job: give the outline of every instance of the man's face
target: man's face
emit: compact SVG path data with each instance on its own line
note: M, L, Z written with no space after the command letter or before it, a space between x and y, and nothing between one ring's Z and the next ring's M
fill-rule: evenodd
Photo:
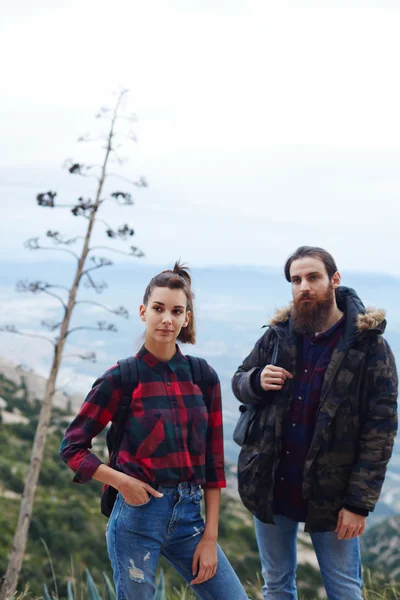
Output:
M331 281L329 278L324 263L318 257L306 257L293 261L290 270L290 274L293 296L293 311L292 316L295 329L299 332L306 333L315 333L321 331L330 314L332 309L335 305L335 288L340 284L340 277L339 273L335 273Z

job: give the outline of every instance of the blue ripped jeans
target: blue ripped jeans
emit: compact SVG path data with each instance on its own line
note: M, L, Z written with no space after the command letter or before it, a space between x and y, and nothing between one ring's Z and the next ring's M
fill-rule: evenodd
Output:
M204 522L200 512L201 491L199 486L183 482L176 486L158 486L159 491L164 494L162 498L151 497L144 505L128 505L119 493L108 524L106 532L108 551L112 565L118 600L153 600L155 592L155 575L160 554L164 556L188 583L194 578L192 571L192 560L195 550L204 530ZM218 565L216 575L206 582L192 586L192 590L203 600L249 600L238 578L222 550L218 546Z

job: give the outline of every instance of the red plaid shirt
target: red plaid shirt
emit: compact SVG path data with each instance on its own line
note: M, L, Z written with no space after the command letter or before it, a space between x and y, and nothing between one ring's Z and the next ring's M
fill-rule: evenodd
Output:
M169 362L161 362L143 347L135 357L138 361L139 383L133 391L129 413L117 458L117 469L149 484L175 484L186 480L210 488L221 488L226 486L224 467L222 416L220 385L218 376L210 366L213 383L208 390L207 396L203 396L198 385L193 383L189 360L178 350ZM109 422L115 420L122 397L120 368L116 364L94 383L77 416L68 428L60 448L61 457L75 473L73 481L77 483L87 483L102 462L96 455L90 452L93 438L99 434Z

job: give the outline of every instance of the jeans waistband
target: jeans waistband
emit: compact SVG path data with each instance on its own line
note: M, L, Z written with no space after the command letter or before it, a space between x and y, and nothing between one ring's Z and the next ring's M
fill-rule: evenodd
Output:
M153 487L159 491L164 494L169 495L177 494L184 495L193 495L196 491L200 489L200 484L184 481L186 482L182 482L175 484L159 484Z

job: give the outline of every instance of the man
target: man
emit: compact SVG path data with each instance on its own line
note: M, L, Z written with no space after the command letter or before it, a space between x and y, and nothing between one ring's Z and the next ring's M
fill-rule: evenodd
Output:
M362 579L359 537L364 531L368 513L373 510L379 497L397 428L397 374L392 350L382 336L386 325L384 312L365 308L353 289L340 286L340 276L333 257L321 248L304 246L297 249L285 264L285 277L292 285L293 303L286 309L279 311L271 321L269 327L233 377L232 385L235 396L243 403L255 405L254 416L247 432L239 459L238 471L239 491L244 504L255 515L255 526L265 584L263 590L265 600L296 600L296 536L299 523L304 522L312 540L329 600L361 600Z

